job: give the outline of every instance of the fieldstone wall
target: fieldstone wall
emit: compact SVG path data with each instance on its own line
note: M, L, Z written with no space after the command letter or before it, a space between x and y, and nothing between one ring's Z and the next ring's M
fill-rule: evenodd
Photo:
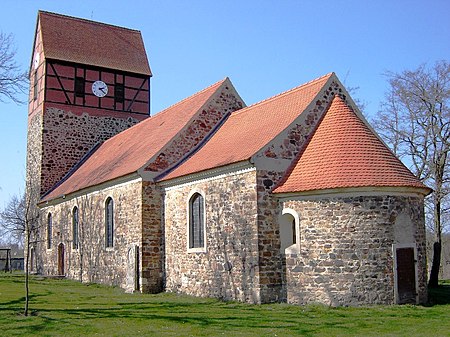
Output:
M254 171L226 175L209 180L166 188L165 193L165 243L166 291L182 293L203 297L214 297L226 300L238 300L253 303L260 303L258 258L257 205L256 176ZM188 252L188 200L194 191L204 194L206 219L205 223L206 231L206 252Z
M163 215L163 198L161 189L153 183L149 182L143 182L142 191L142 273L143 277L142 284L142 291L148 293L157 293L163 291L164 287L163 276L164 257L163 236L163 227L162 223Z
M43 117L43 129L38 131L43 133L42 144L42 157L41 194L49 190L58 182L96 145L106 140L124 130L138 123L140 120L135 118L129 117L126 113L122 118L110 116L101 116L91 115L86 112L76 111L82 108L72 107L73 111L69 110L64 110L54 107L47 107Z
M423 204L423 198L403 196L376 196L352 197L309 198L305 197L300 200L290 200L282 202L282 207L294 209L299 214L299 254L286 254L286 267L287 297L288 303L304 304L317 302L333 306L375 304L394 304L394 290L393 243L411 243L417 246L418 285L419 302L424 303L427 299L426 276L426 249ZM405 235L404 221L397 221L399 217L407 218L409 224Z
M64 244L64 274L69 278L86 282L94 282L117 286L133 291L136 285L149 283L143 281L141 261L136 260L135 252L139 250L142 245L142 231L141 227L142 211L142 184L139 180L85 195L73 198L68 197L65 201L59 204L41 208L41 215L40 240L38 248L40 272L45 275L58 275L58 244ZM112 197L114 204L114 240L113 247L106 249L105 232L105 202L108 197ZM76 205L79 210L79 246L77 250L73 248L72 210ZM50 212L53 218L52 241L51 249L47 249L47 217ZM142 275L139 280L135 279L136 272Z

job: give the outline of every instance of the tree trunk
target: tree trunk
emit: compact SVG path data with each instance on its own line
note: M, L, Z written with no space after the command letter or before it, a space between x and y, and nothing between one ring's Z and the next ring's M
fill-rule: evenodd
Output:
M440 242L435 242L433 245L433 259L429 282L428 286L431 288L435 288L438 287L439 274L441 255L441 251L442 247Z
M29 302L29 272L30 250L29 235L27 235L26 240L26 244L27 252L25 260L25 291L26 289L25 303L24 316L28 316Z
M440 266L441 258L442 244L441 240L442 236L441 219L441 205L439 193L441 191L435 191L436 196L435 203L434 212L435 232L436 240L433 245L433 258L429 281L428 285L430 288L434 288L438 287L439 275Z

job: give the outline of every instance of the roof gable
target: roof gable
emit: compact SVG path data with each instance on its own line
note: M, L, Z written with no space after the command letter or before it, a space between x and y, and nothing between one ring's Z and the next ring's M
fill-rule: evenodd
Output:
M352 109L339 96L335 96L332 102L311 138L288 173L278 186L274 189L274 193L304 192L309 191L342 188L367 187L409 187L430 190L422 184L382 142Z
M128 72L142 74L151 76L151 72L141 34L139 31L92 21L58 14L43 11L39 11L38 16L38 23L41 28L44 58L96 66Z
M208 142L182 164L160 180L166 180L250 159L255 154L296 119L314 99L333 75L331 73L293 89L245 108L234 112L211 138Z
M43 201L50 200L59 196L71 193L79 190L134 173L148 164L149 159L155 156L187 125L216 94L225 88L233 88L230 80L226 78L178 103L120 133L101 144L68 178L44 197Z

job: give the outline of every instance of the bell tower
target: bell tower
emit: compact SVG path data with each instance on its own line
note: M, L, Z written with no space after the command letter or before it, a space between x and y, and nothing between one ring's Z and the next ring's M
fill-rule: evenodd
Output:
M47 12L39 11L37 20L32 60L30 67L30 83L28 121L27 164L27 187L32 186L40 198L63 180L94 149L102 142L120 132L149 117L150 101L150 84L151 72L140 31Z

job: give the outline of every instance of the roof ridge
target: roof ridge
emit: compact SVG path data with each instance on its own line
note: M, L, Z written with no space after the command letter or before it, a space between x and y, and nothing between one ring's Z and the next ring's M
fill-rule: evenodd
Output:
M327 77L330 77L336 73L332 72L331 72L309 81L298 86L265 99L250 105L242 109L238 110L231 114L231 116L238 114L242 112L242 113L256 106L262 105L267 103L282 96L285 96L291 93L307 87Z
M214 86L218 86L223 83L228 79L230 78L226 77L224 79L220 80L201 90L167 107L151 116L151 118L155 117L166 112L174 107L179 105L201 94L214 87Z
M50 15L56 17L64 18L72 20L79 21L83 22L100 26L107 26L113 28L135 32L140 33L140 31L136 29L133 29L117 25L101 22L96 21L88 19L78 17L62 14L46 11L42 10L38 10L38 14L43 14Z

